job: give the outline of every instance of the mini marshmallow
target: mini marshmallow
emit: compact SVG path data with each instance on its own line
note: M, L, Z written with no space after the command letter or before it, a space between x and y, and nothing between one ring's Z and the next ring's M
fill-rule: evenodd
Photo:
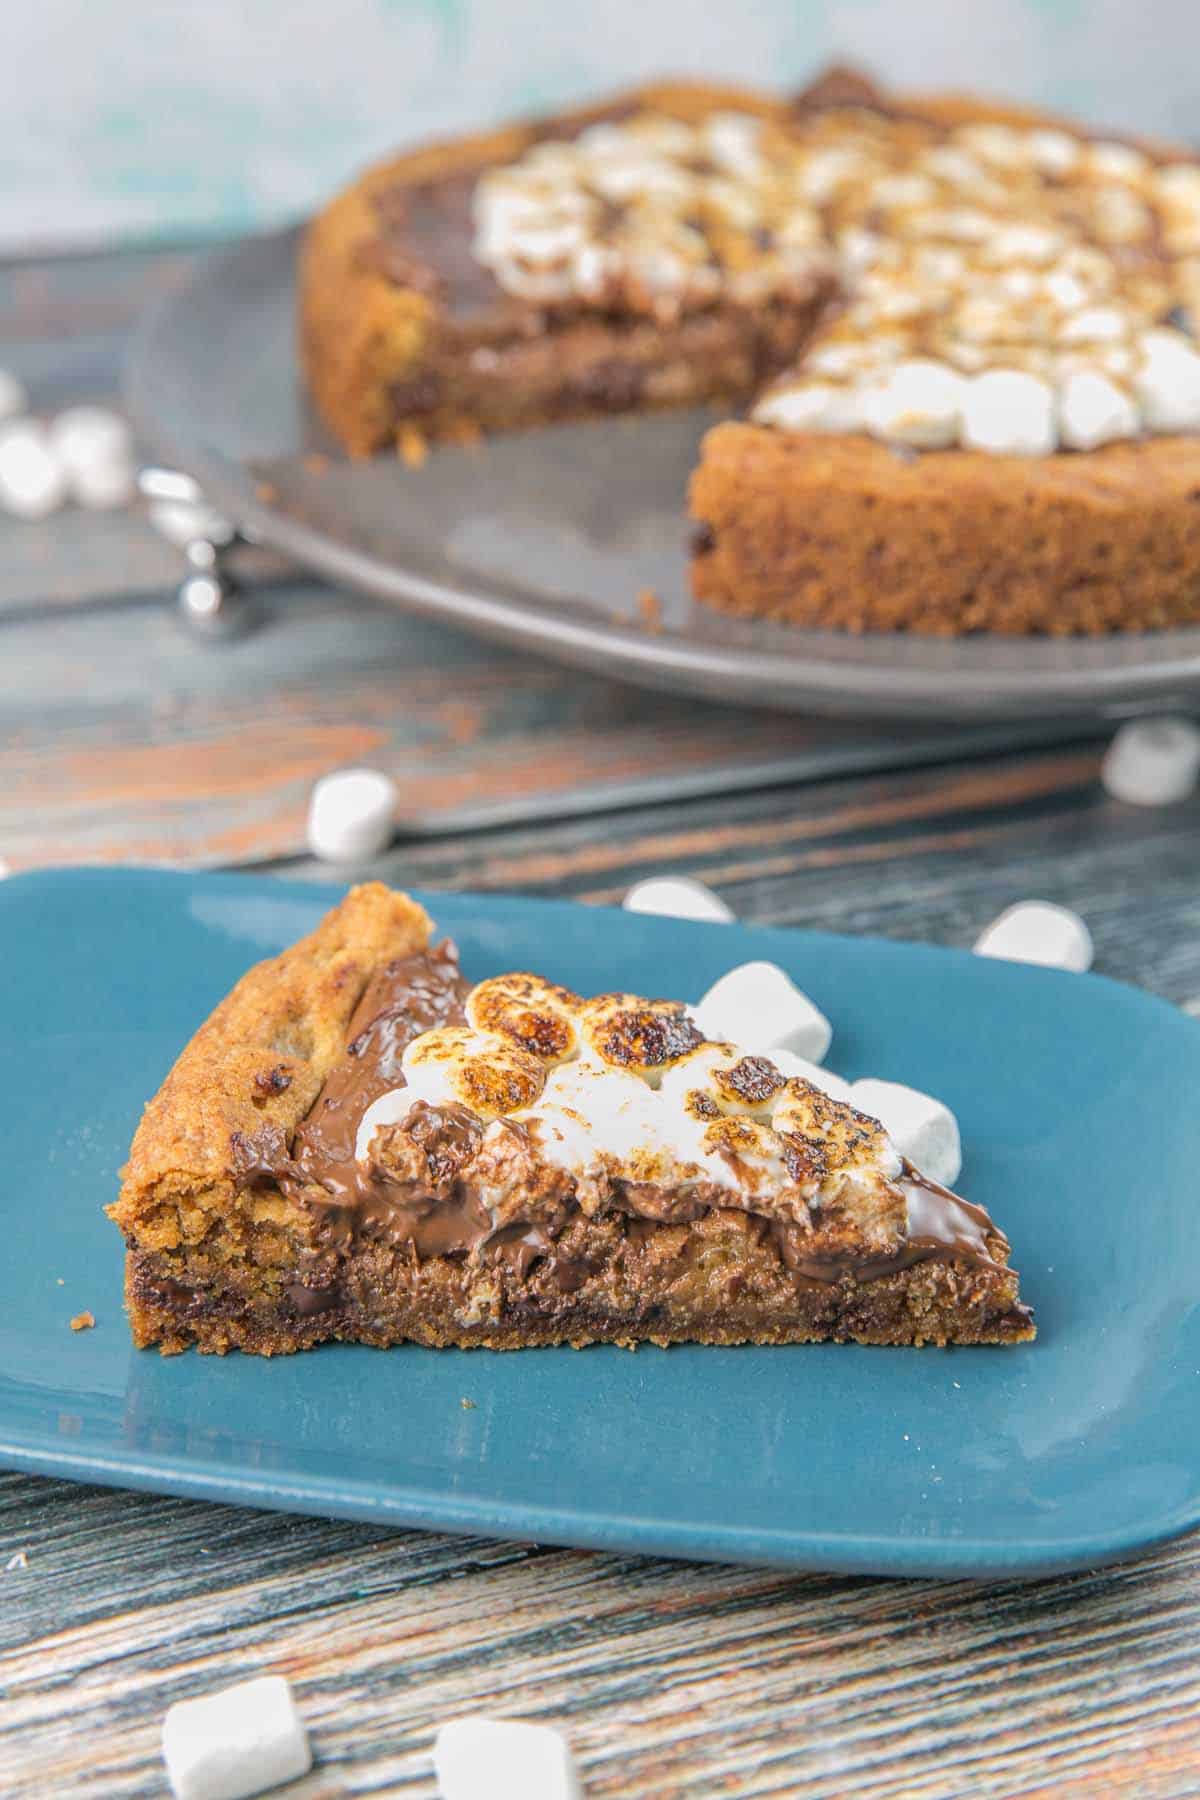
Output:
M817 1064L823 1060L832 1039L832 1028L826 1016L794 985L782 968L764 961L744 963L725 974L708 990L692 1015L707 1037L743 1045L751 1052L770 1056L775 1049L790 1051Z
M547 1725L469 1717L447 1723L439 1729L434 1748L434 1764L441 1800L583 1800L583 1793L570 1750L562 1735Z
M307 831L309 849L320 859L337 862L356 861L381 853L392 840L398 793L395 783L385 774L366 768L351 768L324 777L315 784L310 800Z
M0 428L0 508L25 519L34 520L45 517L60 507L66 497L66 474L52 448L44 425L33 419L21 418Z
M64 470L71 494L81 505L103 509L125 505L132 497L135 485L132 435L126 421L110 409L81 405L59 414L49 427L49 441Z
M770 392L756 405L753 417L759 422L797 432L855 433L863 428L860 397L855 389L823 383L807 383Z
M635 884L627 893L622 903L624 910L639 914L660 915L682 919L717 922L732 922L735 915L722 899L702 882L688 877L663 877L648 879Z
M1200 778L1200 729L1189 720L1164 718L1133 721L1120 727L1106 753L1100 774L1105 788L1113 797L1137 805L1171 805L1188 797L1195 789Z
M1057 444L1054 395L1049 385L1034 375L1012 369L992 369L967 382L962 407L962 442L966 447L1001 454L1040 456L1052 454Z
M1091 966L1094 951L1090 933L1084 921L1071 910L1049 902L1032 900L1018 903L1005 910L981 933L974 946L975 953L984 956L1082 972Z
M0 420L16 416L26 412L28 405L28 397L23 386L16 377L6 370L0 368Z
M304 1726L298 1715L288 1681L279 1675L246 1681L219 1692L170 1706L164 1719L162 1741L168 1776L176 1800L241 1800L293 1780L311 1769L312 1758Z
M961 1171L962 1157L958 1123L950 1109L933 1097L902 1084L880 1079L865 1079L852 1084L850 1103L859 1111L879 1120L902 1156L906 1157L921 1173L946 1186L952 1185Z
M769 1059L786 1079L798 1078L807 1080L834 1100L847 1104L853 1104L851 1097L851 1084L836 1074L814 1063L787 1050L777 1048L771 1051Z
M1088 451L1110 441L1137 436L1140 423L1138 411L1128 394L1108 377L1096 371L1081 369L1068 374L1059 392L1059 425L1062 443L1072 449Z
M863 405L868 431L881 439L920 449L946 448L957 441L966 384L963 377L943 363L926 359L913 359L899 363L880 385L866 394Z
M1144 333L1141 343L1142 362L1135 378L1136 389L1147 424L1154 431L1165 433L1200 431L1200 355L1183 334L1167 329L1156 329Z
M1029 133L1026 142L1034 164L1040 171L1061 179L1067 176L1079 160L1080 148L1079 141L1064 132L1053 129L1039 129Z

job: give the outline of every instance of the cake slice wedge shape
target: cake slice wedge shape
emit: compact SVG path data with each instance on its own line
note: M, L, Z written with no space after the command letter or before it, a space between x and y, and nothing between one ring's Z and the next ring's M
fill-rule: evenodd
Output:
M984 1211L925 1177L901 1158L880 1123L734 1045L707 1040L682 1003L615 991L584 998L532 972L507 972L470 986L451 943L432 944L429 918L408 897L372 883L353 890L306 939L249 972L197 1033L145 1111L111 1215L126 1239L126 1304L137 1345L275 1354L329 1341L509 1349L551 1344L788 1343L828 1339L887 1345L1015 1343L1035 1335L1003 1233Z

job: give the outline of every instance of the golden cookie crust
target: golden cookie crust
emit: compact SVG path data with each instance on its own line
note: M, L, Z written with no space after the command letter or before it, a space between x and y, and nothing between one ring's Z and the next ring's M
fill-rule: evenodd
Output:
M279 955L251 967L190 1041L145 1111L132 1143L119 1197L107 1211L117 1225L144 1248L166 1249L204 1234L214 1211L232 1205L238 1137L250 1138L273 1126L287 1139L311 1107L332 1065L345 1055L346 1028L371 975L383 962L424 948L432 927L425 910L404 894L376 882L354 887L311 933ZM295 1213L280 1195L277 1207Z

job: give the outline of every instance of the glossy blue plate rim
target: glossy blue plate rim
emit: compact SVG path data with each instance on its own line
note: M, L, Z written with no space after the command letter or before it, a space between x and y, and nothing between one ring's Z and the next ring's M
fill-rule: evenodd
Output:
M105 869L38 872L0 884L0 921L13 973L11 1002L0 1003L0 1059L11 1104L6 1233L16 1250L0 1273L0 1465L84 1481L291 1511L674 1557L874 1574L1016 1578L1104 1564L1147 1549L1200 1523L1200 1454L1189 1426L1200 1379L1199 1246L1190 1225L1200 1131L1184 1103L1200 1074L1200 1026L1164 1002L1109 980L986 962L965 952L772 928L690 924L508 895L419 894L477 976L519 959L578 986L650 986L691 999L731 963L762 955L785 965L835 1020L831 1067L914 1080L955 1104L967 1139L966 1191L989 1206L1009 1233L1041 1334L1030 1347L919 1352L839 1347L492 1353L329 1347L295 1359L160 1357L131 1350L119 1306L120 1241L99 1214L138 1113L172 1056L241 969L303 932L344 889L247 876ZM68 1315L90 1304L97 1330L70 1334Z

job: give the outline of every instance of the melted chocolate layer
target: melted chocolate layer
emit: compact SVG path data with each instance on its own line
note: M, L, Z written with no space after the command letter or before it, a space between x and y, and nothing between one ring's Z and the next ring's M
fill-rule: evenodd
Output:
M902 1247L892 1255L877 1257L828 1256L814 1257L807 1253L810 1236L803 1228L780 1221L772 1222L771 1231L787 1267L808 1279L830 1283L851 1275L862 1281L877 1279L926 1261L958 1261L974 1267L996 1269L1003 1267L991 1253L990 1239L1007 1252L1008 1242L985 1211L922 1174L905 1159L899 1185L907 1203L907 1237Z
M345 1060L334 1067L290 1149L276 1126L234 1142L235 1171L247 1186L275 1185L320 1217L329 1246L345 1250L364 1237L410 1246L416 1258L486 1255L524 1280L535 1265L544 1265L549 1282L565 1293L575 1292L594 1270L557 1252L556 1240L577 1209L572 1198L539 1210L538 1218L499 1223L462 1173L475 1156L486 1126L466 1107L414 1101L403 1135L420 1148L420 1179L407 1178L403 1170L355 1158L357 1132L365 1111L379 1095L403 1086L402 1056L415 1037L438 1026L464 1022L467 992L452 944L388 963L372 979L351 1019ZM904 1163L898 1184L907 1206L907 1236L894 1252L884 1255L814 1255L812 1228L765 1216L761 1222L788 1269L802 1279L828 1284L873 1281L927 1261L955 1262L998 1271L1008 1244L987 1213ZM613 1194L612 1207L626 1216L628 1236L640 1240L669 1221L694 1220L710 1208L698 1199L650 1184L625 1182ZM311 1288L298 1279L287 1289L293 1306L304 1316L336 1306L337 1287Z

